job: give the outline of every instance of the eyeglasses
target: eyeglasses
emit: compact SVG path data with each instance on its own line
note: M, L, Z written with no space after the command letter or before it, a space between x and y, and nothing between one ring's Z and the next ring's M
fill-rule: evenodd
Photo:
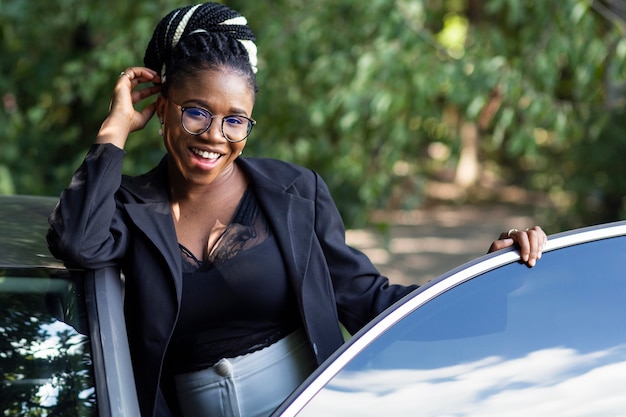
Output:
M192 135L199 135L207 131L211 126L213 119L217 117L211 112L205 108L194 106L184 107L167 98L171 102L180 108L181 112L181 123L186 132ZM234 143L245 140L249 135L256 121L245 116L237 115L230 115L222 117L221 131L224 138L228 141Z

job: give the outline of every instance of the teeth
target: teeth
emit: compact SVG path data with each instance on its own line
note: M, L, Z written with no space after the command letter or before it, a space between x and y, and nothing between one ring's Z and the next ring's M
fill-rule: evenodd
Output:
M213 152L204 151L199 149L193 148L192 147L192 152L197 155L203 158L208 159L217 159L222 156L221 155L221 154Z

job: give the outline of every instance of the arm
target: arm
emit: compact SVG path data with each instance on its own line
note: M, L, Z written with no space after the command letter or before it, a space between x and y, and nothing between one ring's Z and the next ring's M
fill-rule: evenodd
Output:
M316 186L315 204L316 208L315 231L325 257L332 281L340 321L350 333L354 333L370 321L385 309L417 287L413 286L390 285L388 279L381 275L365 254L347 245L345 241L345 230L343 222L334 202L326 185L319 175L315 174Z
M122 171L122 162L125 152L111 145L94 145L73 177L70 185L62 192L59 202L49 217L50 228L47 235L48 244L52 254L72 267L97 268L114 265L116 260L121 257L125 247L122 237L126 236L125 229L116 207L115 194L121 183Z
M134 109L137 103L160 92L162 87L158 84L142 89L136 89L140 84L148 82L157 83L161 81L155 71L140 67L133 67L121 73L114 88L109 114L103 123L96 139L97 144L110 143L123 150L129 134L134 131L143 129L156 111L156 104L154 101L141 111Z
M122 257L127 245L127 231L121 214L117 206L115 195L121 184L122 173L123 147L130 132L143 128L154 113L155 104L153 103L140 112L134 109L135 104L161 90L158 85L137 91L132 91L139 83L160 81L154 71L140 68L128 70L119 77L114 89L110 112L102 125L95 142L81 165L74 175L70 184L63 192L57 206L49 218L50 227L47 238L51 253L71 266L77 267L96 268L113 265Z

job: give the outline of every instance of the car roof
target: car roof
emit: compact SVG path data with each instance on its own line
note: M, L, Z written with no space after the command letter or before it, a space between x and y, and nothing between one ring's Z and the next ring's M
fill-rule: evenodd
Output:
M50 268L54 269L63 268L63 264L50 254L45 237L48 227L47 219L56 204L57 198L36 196L5 196L0 196L0 268Z

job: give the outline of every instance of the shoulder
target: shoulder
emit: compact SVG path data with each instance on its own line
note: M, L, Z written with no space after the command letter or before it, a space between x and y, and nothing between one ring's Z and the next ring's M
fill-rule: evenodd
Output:
M125 195L129 201L138 202L159 202L168 200L167 189L168 180L167 177L167 156L166 154L157 165L148 172L135 176L123 175L122 179L122 183L118 194Z
M297 174L310 174L312 170L294 163L271 158L249 157L241 157L236 161L239 165L250 170L258 171L260 173L266 173L273 175L278 172L281 173L287 172Z
M238 164L250 178L251 182L258 186L269 187L275 187L285 189L292 187L298 187L296 188L315 186L319 179L319 175L310 169L296 164L280 160L269 158L256 158L242 157L237 160Z

